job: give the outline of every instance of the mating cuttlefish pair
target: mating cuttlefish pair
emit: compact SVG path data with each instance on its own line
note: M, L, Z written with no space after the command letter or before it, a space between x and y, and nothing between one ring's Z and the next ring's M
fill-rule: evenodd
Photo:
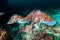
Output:
M52 26L56 24L56 23L50 16L43 12L39 10L33 10L33 11L29 13L26 17L22 18L22 16L17 15L13 15L7 24L11 24L16 22L20 20L27 21L28 21L32 20L31 25L32 25L33 23L36 28L39 28L40 24L43 23L47 25ZM35 23L36 24L34 24L34 23Z

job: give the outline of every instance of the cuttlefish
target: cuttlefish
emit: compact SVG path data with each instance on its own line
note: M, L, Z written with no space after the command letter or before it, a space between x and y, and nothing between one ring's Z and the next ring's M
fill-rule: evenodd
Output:
M35 27L38 28L39 28L40 24L43 23L47 25L52 26L56 24L56 22L47 14L39 10L33 10L33 11L29 13L26 17L22 18L22 16L18 15L13 15L10 20L9 20L7 24L11 24L16 22L20 20L25 21L25 22L28 21L32 20L31 25L33 25L33 23ZM36 24L34 24L34 23L35 23Z
M31 25L33 25L33 23L36 28L39 28L40 24L43 23L47 25L52 26L56 24L56 22L49 15L39 10L34 10L28 14L24 19L26 21L32 20L32 22ZM34 23L35 23L35 24Z

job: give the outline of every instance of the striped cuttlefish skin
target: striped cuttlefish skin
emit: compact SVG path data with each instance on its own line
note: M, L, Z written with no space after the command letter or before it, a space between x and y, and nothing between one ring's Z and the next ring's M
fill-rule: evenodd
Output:
M32 11L30 14L25 17L25 20L32 20L32 23L36 22L37 24L42 23L44 23L50 26L51 24L51 26L55 25L56 23L50 16L43 12L39 10L35 10L37 11ZM43 22L41 22L42 19ZM52 25L52 24L53 24L54 25Z

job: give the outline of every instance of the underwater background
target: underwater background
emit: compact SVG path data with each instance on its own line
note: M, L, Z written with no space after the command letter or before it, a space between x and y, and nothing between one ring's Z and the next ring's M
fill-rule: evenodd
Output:
M0 28L2 28L2 29L6 29L8 35L8 37L6 37L7 38L7 40L12 40L13 39L13 40L21 40L22 39L22 37L24 38L25 34L27 34L25 32L22 32L20 34L23 34L21 36L16 36L19 30L18 30L19 28L18 26L21 26L21 24L15 23L10 25L7 25L7 22L9 21L12 15L17 14L23 16L23 17L26 17L30 12L34 10L41 10L42 12L44 12L49 15L53 18L53 20L55 20L56 21L56 24L55 27L60 27L60 0L0 0ZM60 36L59 37L53 37L53 40L59 40L60 38L59 38ZM42 26L45 26L45 25L42 25ZM24 27L24 24L23 27ZM21 37L21 36L23 36ZM16 36L16 37L15 36ZM13 38L14 38L14 39ZM20 38L20 39L19 38ZM25 40L25 39L24 39Z

